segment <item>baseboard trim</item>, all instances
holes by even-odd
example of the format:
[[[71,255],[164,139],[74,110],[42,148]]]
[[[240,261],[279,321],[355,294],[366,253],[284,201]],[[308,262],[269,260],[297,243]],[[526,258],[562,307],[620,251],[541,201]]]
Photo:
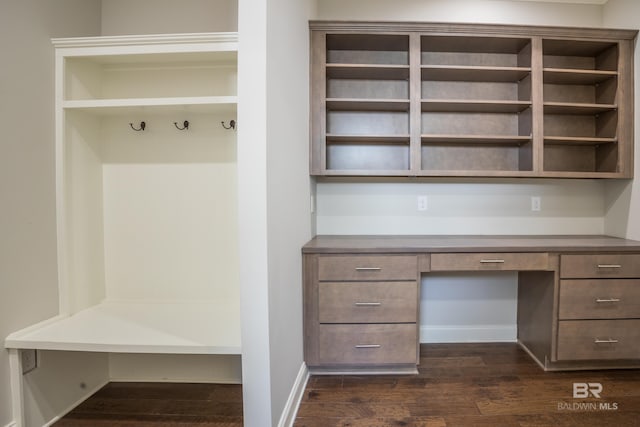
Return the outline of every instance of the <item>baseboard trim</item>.
[[[517,342],[517,325],[455,325],[453,326],[420,326],[420,343],[453,343],[476,342]]]
[[[278,423],[278,427],[292,427],[295,421],[299,406],[303,396],[308,381],[310,377],[310,372],[304,361],[301,366],[293,386]]]
[[[49,427],[60,420],[67,414],[73,410],[74,408],[78,406],[103,387],[109,382],[108,378],[107,380],[99,383],[93,388],[91,389],[82,397],[69,406],[60,414],[51,419],[50,421],[43,425],[43,427]]]

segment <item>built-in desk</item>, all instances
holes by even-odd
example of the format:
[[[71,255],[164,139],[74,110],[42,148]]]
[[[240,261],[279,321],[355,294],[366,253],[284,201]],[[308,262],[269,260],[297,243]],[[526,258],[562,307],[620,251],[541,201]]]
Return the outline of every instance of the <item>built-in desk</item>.
[[[304,271],[304,301],[305,361],[313,373],[346,373],[415,372],[419,359],[418,333],[420,276],[432,272],[487,271],[514,271],[518,273],[518,343],[546,370],[640,367],[640,242],[606,236],[316,236],[302,248]]]

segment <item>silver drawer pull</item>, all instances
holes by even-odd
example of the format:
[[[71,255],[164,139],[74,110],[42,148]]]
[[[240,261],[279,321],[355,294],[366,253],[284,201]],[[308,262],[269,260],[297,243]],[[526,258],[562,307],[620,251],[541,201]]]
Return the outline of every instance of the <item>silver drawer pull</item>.
[[[379,348],[382,346],[378,344],[358,344],[360,345],[355,345],[355,348],[358,349],[370,349]]]
[[[481,258],[480,263],[505,263],[505,260],[503,259],[482,259]]]
[[[621,300],[617,298],[598,298],[597,300],[596,298],[596,303],[605,303],[616,302],[620,302]]]
[[[358,271],[379,271],[383,268],[379,267],[356,267],[355,270]]]
[[[613,344],[618,343],[618,340],[609,338],[610,339],[600,339],[596,338],[594,341],[595,344]]]
[[[597,267],[600,268],[610,268],[614,269],[621,268],[622,266],[618,264],[598,264]]]
[[[379,302],[355,302],[354,306],[379,306],[382,304]]]

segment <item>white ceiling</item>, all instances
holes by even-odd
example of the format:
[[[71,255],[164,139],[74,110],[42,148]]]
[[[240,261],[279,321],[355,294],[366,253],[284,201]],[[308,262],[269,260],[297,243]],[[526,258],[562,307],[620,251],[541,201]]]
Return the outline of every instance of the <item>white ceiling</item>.
[[[535,1],[542,2],[563,3],[569,3],[590,4],[597,4],[599,5],[607,3],[608,0],[511,0],[514,1]]]

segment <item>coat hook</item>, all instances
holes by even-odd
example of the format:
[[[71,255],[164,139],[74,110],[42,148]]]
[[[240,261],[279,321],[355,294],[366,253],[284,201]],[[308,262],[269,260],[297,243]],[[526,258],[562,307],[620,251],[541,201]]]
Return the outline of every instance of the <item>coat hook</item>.
[[[236,125],[236,121],[234,120],[230,120],[229,125],[230,126],[226,126],[224,121],[221,122],[224,129],[235,129]]]
[[[183,128],[179,127],[177,122],[174,122],[174,126],[179,130],[185,130],[189,128],[189,121],[185,120],[183,123]]]
[[[136,129],[133,125],[133,123],[129,123],[131,128],[135,131],[144,131],[146,127],[146,123],[143,121],[141,121],[139,126],[140,127]]]

